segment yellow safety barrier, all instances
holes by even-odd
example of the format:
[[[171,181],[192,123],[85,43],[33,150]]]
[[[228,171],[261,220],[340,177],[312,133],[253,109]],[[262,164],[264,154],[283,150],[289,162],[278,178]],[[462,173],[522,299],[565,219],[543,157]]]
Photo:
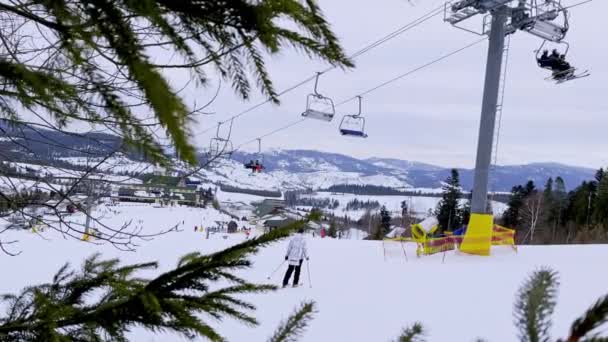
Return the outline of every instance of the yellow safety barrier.
[[[504,227],[497,225],[495,225],[493,230],[492,245],[507,245],[512,247],[517,252],[517,248],[515,244],[515,230]]]
[[[446,236],[434,238],[431,234],[426,232],[420,225],[416,224],[411,226],[412,238],[399,237],[385,240],[405,242],[411,241],[417,243],[416,255],[430,255],[456,249],[457,248],[466,253],[480,255],[489,255],[491,246],[511,246],[516,252],[515,237],[515,230],[497,225],[493,225],[493,219],[492,215],[485,215],[473,214],[470,221],[464,236],[458,236],[454,235],[450,232],[446,232]],[[430,230],[436,231],[436,226]]]

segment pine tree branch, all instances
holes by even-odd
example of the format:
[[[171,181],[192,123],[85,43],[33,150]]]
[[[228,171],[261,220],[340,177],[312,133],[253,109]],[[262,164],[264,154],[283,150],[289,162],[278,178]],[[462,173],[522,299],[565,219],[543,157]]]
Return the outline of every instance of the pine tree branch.
[[[424,336],[425,332],[422,323],[417,322],[410,326],[404,329],[399,337],[393,342],[425,342]]]
[[[315,312],[315,303],[314,301],[302,303],[300,306],[288,319],[282,322],[268,342],[293,342],[297,341],[311,321]]]
[[[608,337],[603,337],[595,336],[587,337],[588,334],[602,325],[608,323],[608,296],[604,296],[597,301],[593,306],[586,311],[584,315],[573,322],[570,331],[570,335],[566,342],[593,341],[608,340]]]
[[[213,341],[224,341],[217,331],[199,318],[200,314],[207,314],[218,319],[230,317],[249,325],[257,325],[258,321],[249,312],[255,310],[255,306],[237,297],[243,294],[262,293],[275,290],[277,286],[252,284],[231,272],[252,265],[247,258],[265,246],[286,237],[304,223],[298,222],[288,226],[210,255],[188,254],[181,258],[176,269],[162,274],[151,280],[134,277],[138,271],[157,267],[157,263],[148,263],[120,266],[118,259],[100,260],[99,255],[93,255],[86,260],[80,273],[73,271],[66,265],[57,272],[51,283],[25,288],[20,295],[4,295],[1,300],[9,306],[9,315],[0,318],[0,341],[13,338],[30,340],[42,337],[52,337],[59,340],[68,336],[90,341],[105,335],[114,340],[123,340],[130,326],[139,325],[151,330],[170,330],[188,337],[204,336]],[[209,291],[210,285],[219,280],[227,280],[235,285]]]
[[[525,342],[548,342],[550,339],[549,333],[551,326],[551,316],[555,308],[556,302],[557,289],[559,285],[556,272],[549,269],[540,269],[532,274],[524,283],[520,289],[517,296],[514,308],[515,323],[519,331],[520,341]]]

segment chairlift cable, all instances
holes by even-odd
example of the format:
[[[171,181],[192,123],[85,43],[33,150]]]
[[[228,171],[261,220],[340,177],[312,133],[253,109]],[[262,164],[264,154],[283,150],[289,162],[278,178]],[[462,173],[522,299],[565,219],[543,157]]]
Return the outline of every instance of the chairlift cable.
[[[450,57],[463,51],[484,41],[488,38],[485,37],[463,47],[449,53],[431,61],[395,77],[380,84],[357,95],[342,101],[337,104],[336,107],[342,105],[351,101],[357,99],[358,96],[363,96],[373,92],[385,86],[390,84],[430,66]]]
[[[572,8],[585,4],[592,2],[594,0],[586,0],[569,6],[563,7],[562,10],[566,10]]]
[[[464,50],[474,46],[487,39],[488,38],[483,38],[461,48],[447,54],[421,66],[411,70],[379,85],[353,97],[343,101],[337,104],[336,107],[343,105],[366,94],[368,94],[378,89],[430,66],[450,57]],[[235,149],[235,151],[240,149],[242,147],[256,141],[259,138],[264,138],[295,126],[307,120],[305,117],[287,124],[263,135],[244,142],[238,145]]]
[[[303,118],[296,121],[290,123],[284,126],[282,126],[272,131],[260,136],[244,142],[238,145],[235,149],[235,151],[239,150],[242,147],[258,140],[258,139],[262,139],[274,134],[292,127],[302,122],[308,120],[305,118]]]
[[[349,58],[356,58],[387,42],[442,13],[444,6],[442,3],[442,5],[428,12],[414,20],[404,25],[352,54]],[[282,91],[276,94],[278,98],[304,85],[311,81],[316,79],[321,75],[326,73],[336,68],[336,66],[331,66],[317,73]],[[217,122],[220,123],[226,123],[232,119],[236,119],[261,107],[272,101],[271,99],[267,99],[225,120]],[[200,136],[212,130],[215,126],[212,126],[194,135],[196,136]]]

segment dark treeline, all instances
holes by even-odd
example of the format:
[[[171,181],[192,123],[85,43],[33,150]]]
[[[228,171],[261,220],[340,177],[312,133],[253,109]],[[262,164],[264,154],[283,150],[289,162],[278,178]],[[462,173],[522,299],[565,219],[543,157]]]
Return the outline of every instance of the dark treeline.
[[[597,172],[594,180],[583,183],[568,193],[562,177],[549,178],[541,190],[531,180],[527,184],[514,186],[512,190],[512,197],[508,204],[508,209],[503,213],[502,222],[505,226],[516,228],[519,232],[520,243],[577,243],[608,242],[608,173],[601,168]]]
[[[50,197],[48,192],[43,191],[40,189],[35,189],[31,191],[21,191],[17,193],[11,194],[5,194],[2,196],[0,196],[0,216],[6,215],[11,213],[25,208],[31,206],[46,202]]]
[[[408,192],[389,187],[374,185],[365,185],[343,184],[333,185],[325,189],[319,191],[331,192],[340,193],[347,193],[359,195],[389,195],[402,196],[407,195],[407,196],[415,194],[422,195],[422,191],[412,191]],[[428,196],[437,196],[437,194],[428,194]]]
[[[291,207],[302,206],[308,206],[320,209],[328,209],[332,210],[338,208],[340,204],[338,200],[327,198],[316,198],[306,197],[302,195],[312,194],[314,192],[307,190],[299,190],[297,191],[288,191],[284,193],[284,198],[286,205]]]
[[[340,204],[338,200],[327,198],[320,198],[300,197],[298,196],[295,201],[291,201],[291,206],[308,206],[323,209],[328,209],[332,210],[338,208]]]
[[[358,210],[363,209],[372,210],[380,208],[380,204],[378,201],[374,201],[370,200],[364,201],[356,199],[349,201],[346,206],[346,210]]]
[[[279,191],[274,191],[264,190],[250,189],[240,188],[232,186],[221,184],[220,188],[223,192],[238,193],[246,194],[264,197],[280,198],[283,194]]]

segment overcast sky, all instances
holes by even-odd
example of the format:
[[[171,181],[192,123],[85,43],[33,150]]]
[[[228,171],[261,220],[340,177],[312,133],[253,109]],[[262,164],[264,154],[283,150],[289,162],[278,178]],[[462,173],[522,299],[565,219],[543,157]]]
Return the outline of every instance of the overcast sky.
[[[470,167],[474,165],[487,47],[486,41],[457,55],[414,74],[364,97],[363,110],[366,117],[369,139],[342,138],[337,131],[340,116],[330,123],[310,120],[263,140],[263,148],[314,149],[363,157],[394,157],[452,167]],[[602,30],[605,15],[608,11],[608,1],[598,0],[571,10],[571,28],[566,39],[571,45],[568,60],[581,70],[591,69],[591,77],[559,85],[546,81],[549,72],[536,67],[533,51],[540,46],[542,40],[520,31],[512,36],[508,76],[498,158],[499,164],[517,164],[533,162],[552,161],[595,168],[608,165],[608,90],[608,48]],[[356,68],[348,71],[336,70],[322,76],[319,90],[338,102],[367,90],[395,76],[475,41],[480,37],[451,27],[438,16],[355,60]],[[319,0],[320,4],[348,52],[354,52],[442,3],[435,0],[419,0],[413,5],[405,0]],[[233,136],[235,145],[264,134],[298,119],[304,108],[306,95],[313,89],[311,83],[282,97],[282,106],[267,105],[234,121]],[[277,89],[282,90],[325,68],[322,64],[291,51],[267,60]],[[224,85],[212,109],[217,114],[200,119],[198,132],[263,100],[261,96],[254,97],[249,103],[239,100],[228,86]],[[203,102],[214,90],[212,86],[190,95]],[[339,115],[356,112],[356,103],[352,102],[338,108]],[[213,132],[195,138],[200,147],[206,147]],[[254,150],[255,143],[247,147]]]

